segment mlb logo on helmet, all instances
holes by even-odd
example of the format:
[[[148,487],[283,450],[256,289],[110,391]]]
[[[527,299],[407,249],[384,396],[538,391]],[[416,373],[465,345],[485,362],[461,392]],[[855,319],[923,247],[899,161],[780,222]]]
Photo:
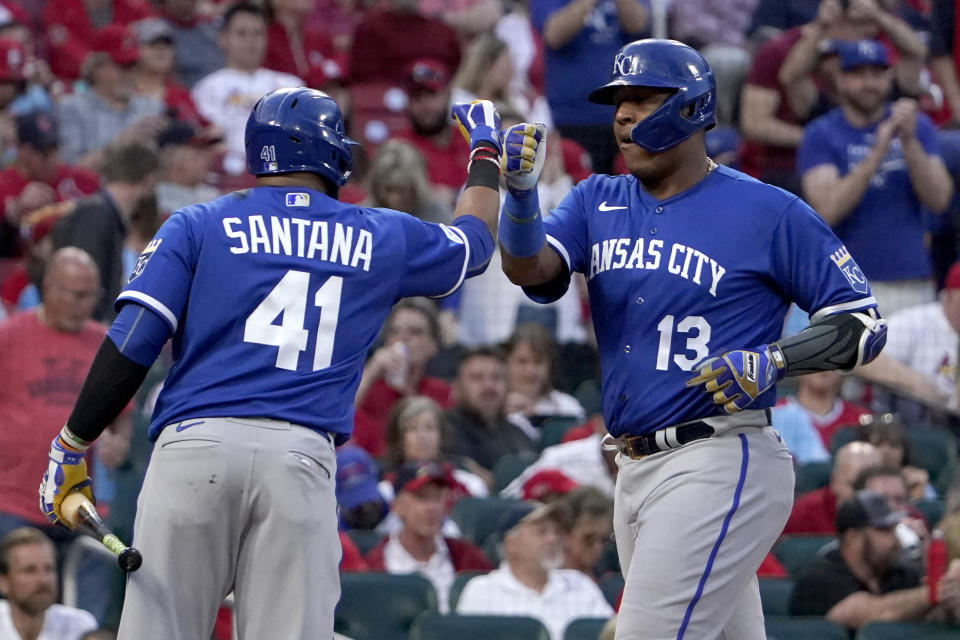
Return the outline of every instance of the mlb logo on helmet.
[[[286,194],[286,207],[308,207],[310,202],[309,194],[302,192],[295,192]]]

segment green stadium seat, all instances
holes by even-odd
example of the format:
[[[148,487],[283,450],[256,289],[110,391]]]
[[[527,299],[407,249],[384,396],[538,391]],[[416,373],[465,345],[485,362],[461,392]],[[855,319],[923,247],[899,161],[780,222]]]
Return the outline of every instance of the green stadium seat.
[[[602,577],[599,581],[599,586],[605,598],[610,605],[614,607],[623,589],[625,581],[623,576],[619,573],[611,573]]]
[[[855,438],[857,429],[851,426],[837,429],[832,436],[829,443],[829,450],[832,456],[837,450],[847,443],[852,442]]]
[[[598,381],[594,379],[588,379],[579,385],[575,391],[574,395],[583,407],[588,416],[601,412],[602,397],[602,393],[600,385]]]
[[[951,485],[957,472],[957,469],[960,468],[960,459],[952,459],[945,465],[936,478],[931,477],[931,482],[939,495],[945,496]]]
[[[795,491],[799,495],[828,485],[833,465],[832,460],[828,461],[816,462],[810,462],[798,465],[796,472],[796,487]]]
[[[493,478],[492,493],[499,493],[525,470],[529,466],[538,458],[538,453],[530,451],[521,451],[523,452],[509,453],[501,456],[497,461],[492,470]]]
[[[789,616],[789,601],[794,585],[794,580],[790,578],[761,578],[759,581],[759,588],[762,605],[762,609],[765,616]]]
[[[829,535],[789,535],[781,538],[774,547],[773,551],[776,557],[788,572],[789,576],[796,577],[803,568],[815,559],[825,546],[835,541],[835,536]]]
[[[357,547],[361,554],[366,554],[382,540],[384,536],[382,532],[374,530],[350,529],[345,532],[350,539]]]
[[[927,623],[895,623],[871,622],[860,628],[857,633],[856,640],[957,640],[960,636],[960,627]]]
[[[398,574],[372,573],[341,573],[342,596],[335,613],[335,630],[353,640],[406,640],[414,621],[424,612],[437,609],[437,596],[430,581],[418,574]]]
[[[564,631],[563,640],[598,640],[601,632],[608,621],[606,618],[582,618],[571,621],[571,622]]]
[[[532,618],[516,616],[442,615],[431,611],[420,616],[415,622],[410,632],[409,640],[550,640],[550,636],[546,628],[538,621]]]
[[[945,501],[939,500],[925,500],[914,503],[914,507],[919,511],[932,529],[937,525],[944,516],[945,506]]]
[[[792,618],[766,617],[765,622],[767,640],[849,640],[849,635],[847,629],[840,625],[821,618],[814,618],[796,617]],[[907,640],[906,637],[899,640]]]
[[[951,461],[956,459],[958,454],[957,438],[945,428],[933,425],[910,425],[907,430],[912,450],[912,464],[927,470],[931,478],[936,478],[943,468]]]
[[[507,506],[521,502],[522,501],[495,497],[481,498],[465,497],[456,502],[451,512],[450,517],[458,526],[463,537],[478,545],[482,545],[492,533],[496,533],[501,514]]]
[[[487,572],[479,571],[464,571],[457,574],[454,581],[451,586],[449,592],[449,607],[450,611],[456,611],[456,607],[463,589],[469,580],[479,575],[483,575]]]
[[[539,428],[539,432],[538,449],[541,451],[547,447],[561,443],[562,438],[570,428],[580,423],[580,419],[569,417],[552,417],[545,420]]]

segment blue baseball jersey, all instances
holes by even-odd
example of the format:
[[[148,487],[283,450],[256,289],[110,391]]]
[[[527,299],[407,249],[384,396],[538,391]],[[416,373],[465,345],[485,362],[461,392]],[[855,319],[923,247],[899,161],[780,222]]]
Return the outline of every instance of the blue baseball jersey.
[[[700,387],[685,387],[695,364],[734,348],[750,348],[780,339],[787,307],[792,300],[814,317],[876,306],[867,282],[847,250],[811,208],[795,196],[721,165],[689,190],[661,201],[652,198],[633,176],[593,176],[577,185],[544,221],[549,245],[558,252],[570,271],[585,274],[601,359],[604,416],[611,435],[648,433],[670,425],[725,413]],[[757,398],[749,408],[773,407],[777,393],[772,388]]]
[[[287,187],[259,187],[179,210],[170,217],[144,251],[116,306],[137,302],[163,317],[173,332],[174,362],[158,400],[148,435],[155,439],[164,425],[194,417],[257,417],[284,420],[347,438],[352,428],[354,398],[367,352],[396,299],[411,296],[443,296],[456,290],[466,276],[481,272],[492,253],[493,241],[477,242],[489,233],[480,219],[466,215],[450,226],[425,223],[403,212],[346,205],[316,191]]]
[[[856,259],[869,279],[877,281],[930,278],[932,266],[925,240],[929,213],[920,202],[913,189],[899,138],[895,137],[858,205],[833,229]],[[875,140],[876,124],[863,128],[852,127],[846,120],[841,109],[837,108],[807,125],[797,156],[797,170],[800,175],[812,168],[826,164],[835,166],[841,177],[845,176],[871,153]],[[937,154],[937,132],[929,117],[922,113],[917,116],[917,137],[927,154]]]

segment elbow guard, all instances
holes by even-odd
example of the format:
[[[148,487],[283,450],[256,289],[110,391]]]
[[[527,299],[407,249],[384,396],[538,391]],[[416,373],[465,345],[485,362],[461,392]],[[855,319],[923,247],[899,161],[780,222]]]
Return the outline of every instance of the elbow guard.
[[[875,307],[862,311],[833,314],[813,323],[801,332],[775,343],[781,350],[786,361],[786,375],[792,376],[837,369],[849,370],[873,360],[881,351],[886,341],[887,324]]]

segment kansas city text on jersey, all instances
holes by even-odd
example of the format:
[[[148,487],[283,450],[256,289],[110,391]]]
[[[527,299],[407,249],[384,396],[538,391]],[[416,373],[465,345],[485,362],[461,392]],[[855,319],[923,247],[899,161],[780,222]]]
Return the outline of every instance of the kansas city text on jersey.
[[[614,269],[638,269],[655,270],[665,268],[668,272],[708,288],[710,295],[716,297],[718,284],[727,270],[716,261],[697,249],[680,243],[672,243],[665,252],[663,239],[633,238],[613,238],[591,245],[591,258],[588,278],[591,279],[602,272]],[[705,269],[705,265],[709,265],[709,269]]]
[[[356,234],[353,227],[336,222],[331,233],[327,221],[273,216],[251,215],[245,221],[238,217],[223,218],[223,227],[227,237],[240,244],[231,244],[230,251],[235,254],[257,253],[278,254],[339,263],[346,266],[362,267],[363,271],[369,271],[372,257],[372,236],[369,230],[360,229]]]

